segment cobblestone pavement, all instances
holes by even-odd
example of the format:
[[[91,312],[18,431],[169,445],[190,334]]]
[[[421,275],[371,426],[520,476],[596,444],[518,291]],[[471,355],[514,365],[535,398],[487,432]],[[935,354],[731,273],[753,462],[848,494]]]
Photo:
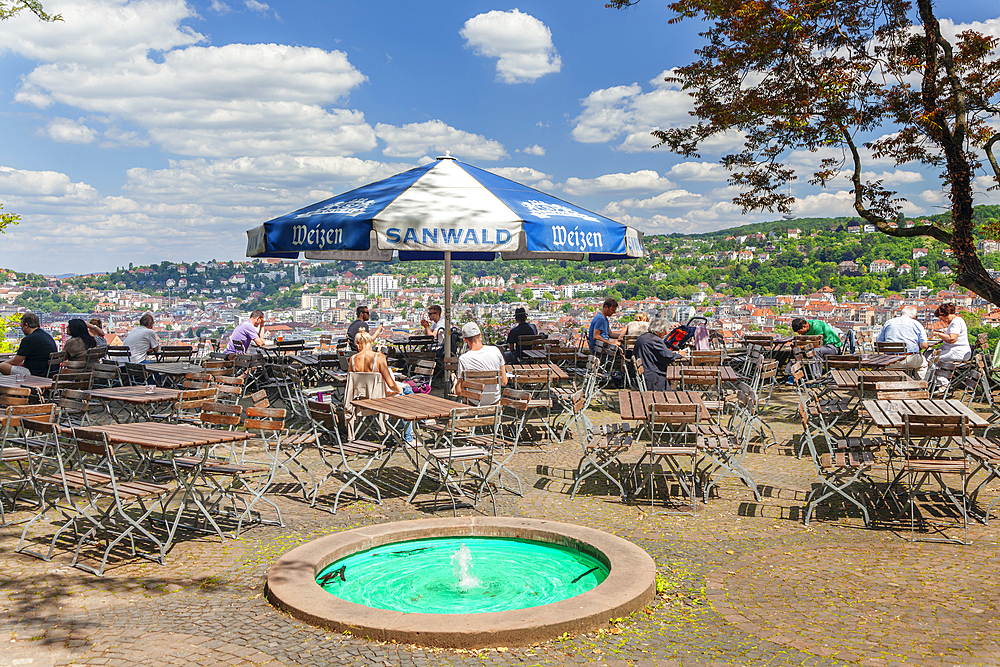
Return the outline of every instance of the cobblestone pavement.
[[[420,494],[417,505],[406,505],[398,495],[386,496],[382,505],[346,498],[336,515],[305,503],[289,484],[280,484],[274,497],[284,514],[285,526],[254,525],[237,540],[191,533],[178,541],[164,566],[125,555],[113,557],[103,578],[69,567],[72,555],[63,544],[51,563],[13,552],[23,526],[33,513],[23,501],[0,532],[0,665],[231,665],[235,666],[360,665],[553,665],[575,663],[615,666],[770,665],[1000,665],[997,524],[970,528],[970,547],[907,541],[908,533],[889,523],[866,529],[859,514],[838,501],[823,505],[808,529],[801,524],[805,498],[817,478],[811,461],[796,459],[797,431],[789,408],[768,415],[780,442],[765,452],[755,446],[745,461],[765,495],[760,503],[737,481],[727,480],[694,517],[669,514],[647,503],[622,504],[611,487],[593,480],[573,500],[568,496],[580,448],[576,440],[520,450],[514,467],[525,481],[525,497],[499,494],[499,514],[567,521],[608,531],[639,544],[653,556],[667,587],[652,607],[597,632],[529,646],[473,651],[436,650],[367,641],[314,628],[275,610],[262,597],[263,577],[278,555],[320,535],[369,524],[450,514],[450,508],[429,506],[430,494]],[[389,463],[385,477],[408,489],[416,475],[402,457]],[[332,502],[333,483],[327,484],[319,506]],[[461,516],[489,510],[486,505],[458,509]],[[39,540],[53,527],[42,525],[32,537]],[[612,412],[596,412],[595,421],[610,421]],[[638,459],[637,447],[624,460]]]

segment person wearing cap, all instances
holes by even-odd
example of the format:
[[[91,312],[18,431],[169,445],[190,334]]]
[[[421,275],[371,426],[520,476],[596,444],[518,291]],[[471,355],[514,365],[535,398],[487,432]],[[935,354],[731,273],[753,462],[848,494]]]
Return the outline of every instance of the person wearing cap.
[[[469,322],[462,327],[461,335],[470,349],[459,357],[457,378],[452,391],[456,393],[462,389],[462,378],[467,371],[499,371],[501,388],[507,384],[506,372],[502,372],[505,364],[504,356],[498,347],[483,345],[481,331],[477,323]],[[492,405],[499,402],[501,389],[488,385],[484,389],[480,405]]]
[[[528,336],[537,335],[537,327],[533,324],[527,322],[527,316],[524,308],[518,307],[514,312],[514,317],[517,324],[512,328],[507,337],[506,342],[508,349],[505,353],[506,362],[512,364],[520,361],[521,355],[521,347],[517,344],[521,336]]]

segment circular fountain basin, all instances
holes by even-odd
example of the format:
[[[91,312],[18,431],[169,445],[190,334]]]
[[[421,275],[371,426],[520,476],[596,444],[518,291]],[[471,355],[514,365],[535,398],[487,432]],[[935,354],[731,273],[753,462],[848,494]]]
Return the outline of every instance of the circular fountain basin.
[[[567,632],[585,632],[605,626],[611,618],[624,616],[645,607],[655,595],[655,564],[644,550],[619,537],[580,526],[540,520],[474,517],[397,522],[346,531],[315,540],[283,555],[268,572],[266,595],[273,605],[307,622],[368,639],[460,648],[519,645],[550,639]],[[467,573],[476,583],[470,584],[458,575],[461,560],[450,560],[465,543],[473,559]],[[481,549],[504,543],[501,554],[488,554]],[[490,612],[502,596],[505,610]],[[539,597],[555,591],[555,601],[547,602]],[[513,543],[519,551],[515,556],[506,550]],[[344,579],[335,573],[346,564]],[[421,556],[405,567],[395,566]],[[365,577],[379,576],[380,584]],[[356,590],[347,592],[346,582]],[[463,600],[472,604],[462,609]]]

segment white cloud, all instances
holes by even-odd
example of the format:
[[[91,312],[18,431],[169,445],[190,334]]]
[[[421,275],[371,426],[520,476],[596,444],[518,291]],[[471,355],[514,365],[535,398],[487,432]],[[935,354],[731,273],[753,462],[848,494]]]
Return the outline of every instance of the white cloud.
[[[627,198],[623,200],[610,202],[605,208],[605,214],[610,216],[619,215],[630,210],[657,210],[690,206],[704,203],[705,199],[702,195],[681,189],[668,191],[646,199]]]
[[[40,22],[29,12],[23,12],[15,18],[4,22],[4,38],[0,42],[0,52],[9,51],[31,59],[47,62],[70,63],[86,67],[99,67],[145,58],[149,51],[166,51],[203,42],[206,38],[190,28],[178,25],[181,21],[196,16],[191,7],[183,0],[63,0],[45,4],[47,12],[63,14],[64,21],[49,23]]]
[[[46,127],[44,133],[54,141],[65,143],[88,144],[93,142],[97,134],[95,130],[80,122],[70,119],[57,117],[50,121]]]
[[[490,172],[511,180],[530,185],[537,189],[546,190],[550,190],[554,188],[552,181],[552,175],[527,167],[494,167],[487,170]]]
[[[722,165],[715,163],[697,162],[689,161],[676,164],[667,172],[667,176],[682,181],[704,181],[715,182],[728,180],[730,174]]]
[[[443,153],[448,150],[458,159],[498,160],[509,156],[502,144],[479,135],[456,129],[439,120],[433,120],[421,123],[413,123],[402,126],[396,126],[378,123],[375,128],[375,135],[387,144],[382,153],[389,157],[418,158],[430,152]]]
[[[232,44],[221,47],[190,47],[165,53],[161,63],[141,57],[105,68],[63,63],[43,65],[28,74],[14,99],[38,105],[48,100],[111,116],[146,129],[151,140],[178,154],[216,157],[294,151],[310,154],[349,153],[369,150],[375,146],[375,134],[360,112],[342,109],[325,110],[322,105],[335,102],[366,79],[341,52],[272,44]]]
[[[542,146],[535,144],[537,145],[530,146],[523,149],[516,149],[515,152],[522,153],[529,155],[538,156],[545,156],[545,150]]]
[[[496,10],[477,15],[466,22],[459,34],[466,40],[466,46],[472,48],[477,55],[499,59],[496,66],[498,79],[507,84],[533,82],[546,74],[561,71],[561,60],[553,45],[551,31],[542,21],[517,9],[506,12]]]
[[[568,178],[561,189],[566,193],[575,196],[613,193],[636,192],[648,192],[671,189],[676,187],[672,182],[652,170],[641,170],[630,173],[617,173],[603,175],[593,179]]]
[[[94,199],[96,192],[91,186],[80,183],[73,183],[67,175],[59,172],[49,171],[35,171],[21,170],[0,166],[0,196],[17,198],[24,197],[57,198],[69,198],[77,201]]]
[[[582,100],[583,112],[575,119],[572,135],[575,140],[584,143],[599,143],[613,141],[625,135],[618,148],[626,152],[635,152],[651,150],[656,141],[650,134],[653,130],[685,125],[693,121],[689,113],[693,106],[690,96],[681,90],[678,84],[664,80],[672,71],[666,70],[649,81],[654,88],[646,93],[638,83],[611,87],[595,91]]]
[[[265,14],[272,10],[266,3],[260,2],[257,0],[245,0],[245,6],[250,10],[258,13]]]

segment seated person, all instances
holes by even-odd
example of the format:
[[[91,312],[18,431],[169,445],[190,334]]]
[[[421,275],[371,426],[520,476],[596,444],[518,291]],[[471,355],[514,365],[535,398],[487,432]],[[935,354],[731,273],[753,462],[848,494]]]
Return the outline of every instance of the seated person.
[[[822,344],[813,349],[813,354],[821,358],[830,355],[840,354],[841,348],[841,337],[837,330],[822,320],[808,320],[801,318],[795,318],[790,325],[794,333],[801,336],[810,335],[819,335],[823,337]]]
[[[67,361],[86,361],[88,354],[88,350],[97,346],[97,342],[91,332],[92,326],[87,324],[83,319],[72,319],[68,321],[67,332],[70,336],[64,345],[64,350],[67,354]]]
[[[461,390],[463,374],[468,371],[499,371],[501,387],[506,386],[507,382],[506,372],[503,372],[505,361],[500,349],[495,346],[483,345],[481,331],[477,323],[469,322],[462,327],[462,336],[469,348],[467,352],[461,355],[458,361],[457,374],[452,391],[455,395]],[[484,389],[480,404],[486,406],[495,404],[499,402],[502,389],[488,385]]]
[[[399,394],[406,395],[414,393],[412,389],[407,383],[397,383],[387,363],[385,355],[373,349],[373,337],[368,331],[358,331],[355,338],[359,351],[348,360],[348,370],[352,372],[379,373],[385,385],[385,397]],[[404,437],[408,444],[413,444],[414,439],[412,423],[407,425]]]
[[[915,369],[919,380],[926,375],[928,361],[921,352],[929,347],[928,337],[922,324],[916,321],[917,307],[912,305],[902,306],[899,317],[888,319],[876,338],[877,342],[905,343],[909,355],[903,360],[888,367],[892,369]]]
[[[228,360],[232,355],[249,353],[252,344],[262,347],[267,345],[259,330],[265,319],[261,310],[254,310],[248,319],[237,326],[232,333],[228,344],[224,351]]]
[[[43,377],[48,375],[49,356],[57,351],[57,346],[51,335],[40,328],[40,321],[38,316],[31,312],[26,312],[21,316],[20,325],[24,337],[20,342],[14,357],[6,362],[0,363],[0,372],[4,375],[13,375],[21,377],[32,375]]]
[[[588,332],[588,342],[591,354],[595,354],[595,341],[599,340],[603,341],[607,344],[617,344],[617,342],[612,340],[609,317],[613,316],[618,307],[618,301],[612,298],[608,298],[603,302],[602,309],[595,314],[590,324]]]
[[[658,317],[649,324],[648,331],[639,335],[633,347],[633,357],[641,359],[643,367],[643,375],[647,391],[665,391],[670,389],[666,378],[666,368],[682,356],[669,349],[663,340],[674,327],[666,318]]]
[[[632,321],[627,324],[623,333],[624,336],[637,336],[648,331],[649,328],[650,318],[648,314],[640,312],[635,315]]]
[[[150,358],[150,352],[157,353],[159,346],[159,341],[156,334],[152,329],[155,320],[150,313],[146,313],[139,319],[139,326],[132,329],[123,341],[123,345],[128,347],[130,351],[130,363],[151,363],[155,360]]]
[[[347,330],[347,335],[350,348],[355,351],[358,349],[355,340],[356,334],[360,331],[370,332],[368,322],[370,318],[370,313],[368,307],[363,305],[356,308],[356,320],[350,324]],[[373,339],[378,337],[383,331],[383,326],[380,324],[376,331],[372,335]]]
[[[530,336],[537,335],[537,327],[533,324],[527,322],[527,316],[524,308],[518,307],[514,312],[514,317],[517,324],[512,328],[507,337],[506,342],[508,349],[504,354],[507,363],[512,364],[521,360],[521,350],[518,341],[521,336]]]
[[[95,340],[98,347],[107,347],[108,345],[106,338],[106,334],[103,330],[103,324],[100,318],[95,317],[90,319],[88,329]]]

